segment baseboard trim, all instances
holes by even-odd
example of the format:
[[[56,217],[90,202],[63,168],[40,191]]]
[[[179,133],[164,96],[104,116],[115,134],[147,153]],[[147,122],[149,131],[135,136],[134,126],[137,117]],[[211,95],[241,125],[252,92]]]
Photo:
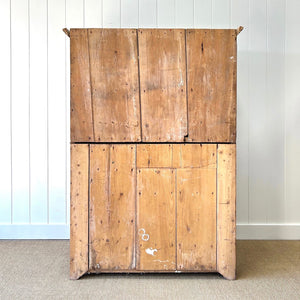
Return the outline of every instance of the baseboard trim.
[[[16,225],[6,224],[0,224],[0,239],[69,239],[70,232],[69,225],[63,224],[39,224],[35,225],[21,224]],[[252,240],[300,240],[300,224],[237,224],[237,239],[243,240],[247,239]]]
[[[300,224],[237,224],[237,239],[243,240],[247,239],[252,240],[300,240]]]
[[[69,239],[70,232],[69,225],[63,224],[39,224],[35,225],[21,224],[16,225],[14,224],[0,224],[0,239]]]

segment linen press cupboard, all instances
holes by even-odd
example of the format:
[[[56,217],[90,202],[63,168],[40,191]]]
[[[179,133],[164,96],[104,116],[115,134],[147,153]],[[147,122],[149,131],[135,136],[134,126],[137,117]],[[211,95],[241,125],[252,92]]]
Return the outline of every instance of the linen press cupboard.
[[[236,39],[241,27],[237,30],[181,29],[73,29],[64,31],[70,36],[71,74],[71,174],[70,275],[72,279],[77,279],[86,273],[126,272],[219,272],[227,279],[234,279],[236,273],[235,234],[236,106]]]

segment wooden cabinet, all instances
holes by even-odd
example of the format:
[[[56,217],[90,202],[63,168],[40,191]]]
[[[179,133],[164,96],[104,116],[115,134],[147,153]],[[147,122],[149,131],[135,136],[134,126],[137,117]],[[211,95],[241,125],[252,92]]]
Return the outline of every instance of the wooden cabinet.
[[[236,38],[239,30],[155,29],[71,29],[71,176],[70,273],[73,280],[87,273],[116,272],[218,272],[228,279],[235,279],[235,186],[236,86]]]

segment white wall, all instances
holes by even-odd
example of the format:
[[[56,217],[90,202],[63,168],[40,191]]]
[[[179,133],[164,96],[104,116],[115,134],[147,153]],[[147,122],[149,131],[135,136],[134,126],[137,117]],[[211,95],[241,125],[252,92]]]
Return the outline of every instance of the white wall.
[[[68,238],[69,199],[69,40],[60,30],[64,27],[135,27],[236,28],[241,24],[246,28],[238,37],[238,169],[237,215],[239,238],[300,238],[300,43],[300,1],[294,0],[117,0],[0,0],[1,45],[0,50],[0,81],[1,87],[0,110],[0,134],[1,138],[0,157],[0,238]]]

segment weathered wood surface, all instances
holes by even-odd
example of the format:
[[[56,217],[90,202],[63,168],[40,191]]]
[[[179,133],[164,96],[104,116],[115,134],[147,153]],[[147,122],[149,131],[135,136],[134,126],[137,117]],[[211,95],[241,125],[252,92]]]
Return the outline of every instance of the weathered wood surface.
[[[89,254],[90,260],[90,264],[89,268],[99,272],[103,270],[127,270],[135,268],[135,215],[136,181],[135,154],[135,145],[128,145],[91,145],[90,160],[90,216],[89,220],[90,248]]]
[[[141,144],[137,145],[137,167],[140,168],[171,168],[173,164],[172,160],[173,156],[173,145],[171,144]]]
[[[71,182],[70,191],[71,195],[70,210],[70,279],[77,279],[88,271],[88,205],[89,160],[89,146],[85,144],[80,145],[71,145]]]
[[[135,29],[88,29],[90,67],[92,94],[94,120],[95,142],[135,142],[141,140],[140,117],[139,89],[138,72],[137,41],[137,34]]]
[[[216,169],[199,168],[187,169],[177,169],[177,266],[178,270],[188,270],[211,271],[216,270]]]
[[[94,134],[91,92],[90,73],[90,67],[87,29],[71,29],[70,34],[71,37],[70,42],[71,70],[71,110],[70,114],[71,130],[71,142],[94,142]]]
[[[236,38],[236,31],[219,29],[209,30],[186,29],[186,36],[187,62],[187,78],[188,82],[187,87],[188,93],[188,141],[207,142],[235,142],[236,138]]]
[[[186,74],[185,51],[185,30],[179,29],[138,29],[138,35],[140,82],[140,88],[142,123],[142,140],[145,142],[161,142],[166,141],[171,142],[178,141],[176,142],[184,141],[184,137],[187,133],[187,115],[186,92]]]
[[[217,160],[218,164],[217,177],[218,186],[217,193],[217,238],[217,269],[226,279],[235,279],[236,275],[236,145],[222,144],[224,145],[218,145],[218,156]]]
[[[173,144],[173,167],[176,168],[216,168],[216,144]]]
[[[176,270],[176,252],[175,229],[175,171],[168,169],[157,169],[151,168],[149,169],[138,169],[137,174],[137,193],[138,191],[137,203],[137,270]]]

